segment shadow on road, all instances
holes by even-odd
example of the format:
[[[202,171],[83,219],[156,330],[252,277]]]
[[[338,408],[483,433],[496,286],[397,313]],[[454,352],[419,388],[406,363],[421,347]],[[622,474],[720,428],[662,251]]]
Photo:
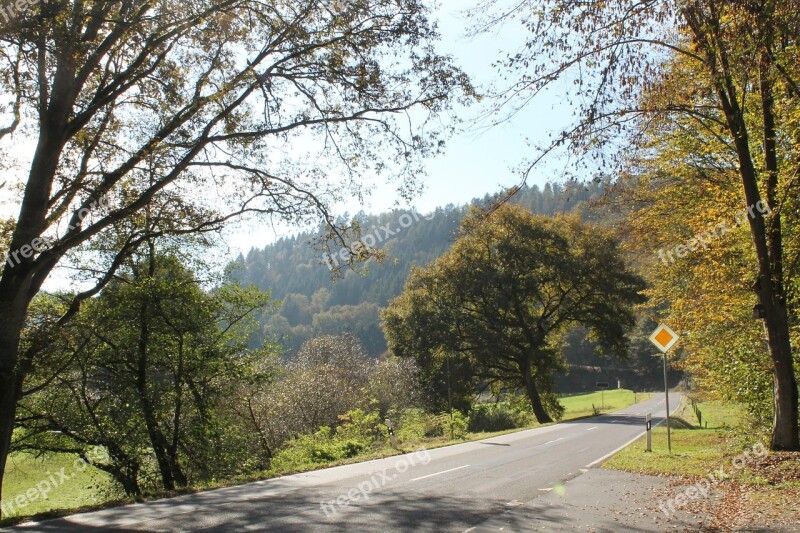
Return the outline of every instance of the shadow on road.
[[[22,532],[158,532],[196,531],[213,532],[263,531],[290,532],[417,531],[461,531],[478,525],[492,518],[498,519],[509,510],[502,502],[477,501],[473,499],[420,495],[414,498],[392,494],[360,502],[325,513],[320,505],[322,494],[314,490],[303,490],[268,498],[232,502],[218,505],[212,505],[183,514],[164,513],[163,518],[156,518],[149,509],[138,516],[132,508],[126,516],[125,522],[112,521],[101,525],[94,517],[90,521],[76,515],[14,530]],[[524,529],[518,519],[508,514],[511,529]]]

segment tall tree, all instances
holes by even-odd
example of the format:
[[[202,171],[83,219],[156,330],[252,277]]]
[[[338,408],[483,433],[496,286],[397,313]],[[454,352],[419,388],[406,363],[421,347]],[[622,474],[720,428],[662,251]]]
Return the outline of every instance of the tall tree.
[[[582,164],[596,171],[625,162],[628,148],[652,125],[654,117],[691,119],[695,125],[718,137],[735,161],[740,187],[740,203],[744,208],[766,202],[772,214],[768,217],[751,217],[748,221],[755,257],[752,267],[765,317],[764,324],[773,370],[774,416],[771,447],[777,450],[800,450],[798,427],[798,392],[790,338],[790,320],[796,320],[796,309],[791,309],[786,278],[783,213],[784,196],[779,195],[781,181],[796,191],[798,159],[792,152],[797,140],[796,104],[800,96],[797,37],[800,26],[800,3],[796,0],[663,0],[637,0],[574,2],[566,0],[524,0],[505,12],[483,9],[481,29],[518,18],[530,31],[527,45],[507,59],[502,68],[516,72],[516,81],[504,95],[521,106],[554,81],[572,77],[575,89],[569,96],[579,101],[575,123],[560,133],[553,144],[542,148],[547,152],[565,144],[582,153],[595,154],[596,158],[579,158]],[[670,83],[663,66],[678,55],[694,65],[696,77],[681,86]],[[784,143],[778,134],[781,121],[793,126],[792,143]],[[642,99],[644,92],[660,91],[660,99]],[[753,101],[760,112],[748,115],[746,108]],[[484,8],[497,4],[494,0],[486,1]]]
[[[202,291],[199,280],[181,264],[178,257],[157,250],[152,242],[145,251],[130,259],[97,298],[91,299],[50,348],[55,352],[31,374],[29,384],[36,391],[21,400],[14,449],[86,453],[90,446],[101,446],[109,451],[110,463],[97,465],[112,474],[129,494],[138,495],[150,456],[154,457],[163,490],[172,490],[196,481],[227,473],[230,463],[247,464],[240,457],[242,450],[227,450],[225,442],[238,440],[218,414],[233,390],[244,386],[258,374],[258,368],[269,370],[270,345],[258,350],[247,350],[247,337],[255,325],[255,315],[269,302],[265,292],[224,285],[211,292]]]
[[[0,137],[30,138],[35,146],[29,165],[15,176],[23,186],[18,217],[8,225],[8,254],[0,280],[0,485],[11,438],[17,402],[25,392],[24,382],[43,346],[20,353],[20,339],[30,302],[67,253],[95,242],[113,226],[129,229],[97,258],[95,286],[77,295],[64,320],[76,312],[81,301],[98,293],[134,248],[152,236],[210,231],[237,214],[261,214],[290,221],[317,216],[334,227],[327,204],[344,190],[358,196],[373,176],[382,171],[400,174],[400,194],[414,190],[418,157],[439,149],[442,130],[427,122],[445,111],[452,97],[472,93],[465,76],[433,49],[437,35],[424,6],[416,0],[302,0],[294,3],[274,0],[149,0],[73,1],[31,2],[0,26],[3,106]],[[127,222],[150,205],[154,232]],[[417,109],[409,123],[405,110]]]
[[[757,300],[753,292],[755,254],[747,221],[749,217],[769,218],[767,204],[741,208],[741,187],[737,160],[721,137],[705,128],[698,128],[696,121],[688,117],[653,117],[653,126],[638,142],[640,149],[631,151],[631,174],[618,182],[622,199],[630,210],[627,245],[637,251],[652,283],[650,294],[652,306],[663,310],[667,322],[682,332],[682,357],[678,364],[691,371],[692,379],[710,394],[745,404],[759,431],[770,431],[774,416],[772,385],[773,368],[762,322],[753,319],[752,309]],[[787,259],[785,275],[789,308],[796,306],[797,278],[793,258],[797,257],[797,196],[792,197],[791,183],[781,180],[779,194],[782,198],[783,244]],[[695,63],[677,56],[666,67],[665,77],[671,87],[700,86],[703,82]],[[751,99],[745,109],[749,121],[760,115],[760,102]],[[791,139],[791,129],[782,121],[779,136]],[[661,87],[644,98],[661,99],[665,88]],[[789,324],[797,332],[796,319]],[[713,96],[706,94],[711,106]]]
[[[384,325],[391,349],[398,355],[415,357],[422,363],[430,358],[430,352],[448,352],[470,360],[475,373],[481,379],[522,388],[528,396],[535,415],[540,422],[551,422],[543,395],[552,392],[553,373],[563,367],[560,345],[564,334],[577,325],[586,326],[600,354],[624,357],[627,345],[626,330],[634,325],[633,304],[642,302],[643,281],[627,269],[616,242],[606,232],[581,223],[576,217],[562,216],[554,218],[535,216],[519,207],[506,204],[490,214],[476,209],[462,222],[463,235],[448,252],[428,267],[413,270],[402,295],[393,301],[383,314]],[[415,339],[429,339],[421,346]]]

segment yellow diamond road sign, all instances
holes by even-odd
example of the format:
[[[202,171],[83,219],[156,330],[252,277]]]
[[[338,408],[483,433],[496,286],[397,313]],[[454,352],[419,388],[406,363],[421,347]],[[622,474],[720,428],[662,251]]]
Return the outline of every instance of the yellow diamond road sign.
[[[679,339],[679,336],[674,331],[664,324],[660,324],[653,333],[649,337],[650,341],[657,346],[662,353],[666,353]]]

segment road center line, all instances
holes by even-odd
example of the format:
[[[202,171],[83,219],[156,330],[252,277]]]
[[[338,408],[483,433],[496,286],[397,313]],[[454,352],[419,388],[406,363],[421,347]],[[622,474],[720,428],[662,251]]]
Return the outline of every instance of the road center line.
[[[458,467],[443,471],[432,474],[427,475],[411,479],[410,481],[415,481],[424,479],[454,471],[465,468],[466,468],[472,465],[463,465]]]
[[[590,431],[598,428],[598,426],[594,426],[594,427],[587,429],[587,431]]]

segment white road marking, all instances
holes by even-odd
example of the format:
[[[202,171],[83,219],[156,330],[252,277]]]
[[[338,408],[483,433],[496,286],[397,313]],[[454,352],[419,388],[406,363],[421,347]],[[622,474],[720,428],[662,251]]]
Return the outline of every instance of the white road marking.
[[[447,473],[468,467],[472,465],[463,465],[458,467],[443,471],[432,474],[427,475],[411,479],[410,481],[415,481],[420,480]]]
[[[559,437],[559,438],[549,441],[541,445],[541,446],[553,443],[564,439],[564,437]]]
[[[472,527],[462,532],[465,533],[469,533],[477,529],[477,527]]]
[[[632,439],[615,450],[609,453],[597,460],[587,465],[586,464],[586,468],[592,468],[597,465],[601,463],[607,459],[611,457],[637,440],[646,434],[646,431],[640,433],[634,437]],[[653,423],[653,427],[656,427],[662,424],[665,421],[663,420]],[[677,406],[673,411],[673,413],[677,410]]]
[[[547,488],[537,489],[540,491],[548,492],[552,490],[552,486],[551,488]]]
[[[598,428],[598,426],[594,426],[594,427],[587,429],[587,431],[590,431]]]

